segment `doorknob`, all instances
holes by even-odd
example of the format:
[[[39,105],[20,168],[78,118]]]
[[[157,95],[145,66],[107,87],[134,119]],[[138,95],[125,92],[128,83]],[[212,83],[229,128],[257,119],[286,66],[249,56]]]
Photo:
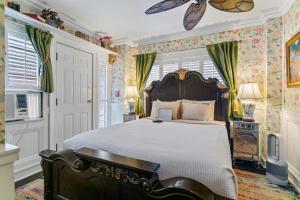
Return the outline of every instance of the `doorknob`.
[[[91,100],[86,101],[89,103],[90,103],[94,102]]]

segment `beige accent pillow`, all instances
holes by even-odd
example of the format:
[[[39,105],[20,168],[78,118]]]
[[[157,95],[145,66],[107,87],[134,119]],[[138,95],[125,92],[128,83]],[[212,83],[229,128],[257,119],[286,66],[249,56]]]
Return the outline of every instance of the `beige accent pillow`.
[[[208,104],[210,105],[209,110],[209,121],[214,121],[214,117],[215,113],[214,115],[215,111],[214,113],[215,109],[215,100],[209,101],[200,101],[186,100],[182,100],[182,105],[183,103],[188,104]],[[181,113],[183,113],[183,109],[182,108]]]
[[[180,112],[179,112],[180,110],[181,100],[169,102],[165,102],[158,100],[157,101],[157,105],[158,111],[161,109],[172,109],[172,119],[174,120],[178,119],[178,116]]]
[[[182,119],[185,120],[193,120],[206,121],[210,121],[210,111],[211,107],[210,103],[204,103],[188,102],[182,102]]]

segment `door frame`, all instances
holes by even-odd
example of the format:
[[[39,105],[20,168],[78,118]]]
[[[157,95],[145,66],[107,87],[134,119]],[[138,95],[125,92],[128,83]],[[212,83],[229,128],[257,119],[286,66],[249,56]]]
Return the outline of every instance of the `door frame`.
[[[52,41],[51,50],[51,57],[53,70],[54,88],[54,93],[49,95],[49,133],[48,140],[49,142],[48,147],[53,150],[56,150],[56,144],[57,144],[59,139],[55,131],[55,118],[57,114],[56,111],[56,94],[57,72],[57,61],[56,57],[57,51],[57,45],[60,44],[65,45],[78,50],[86,52],[92,55],[92,95],[93,99],[92,106],[92,129],[96,128],[98,124],[98,103],[97,105],[98,97],[98,92],[97,88],[98,82],[98,73],[97,66],[104,64],[108,64],[108,53],[100,47],[91,43],[87,43],[86,41],[81,41],[82,39],[77,38],[74,36],[67,38],[56,35],[55,34]],[[58,151],[62,149],[57,149]]]

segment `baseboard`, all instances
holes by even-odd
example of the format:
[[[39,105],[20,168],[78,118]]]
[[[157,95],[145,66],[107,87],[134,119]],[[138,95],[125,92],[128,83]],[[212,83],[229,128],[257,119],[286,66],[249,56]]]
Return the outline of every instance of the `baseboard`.
[[[37,155],[38,156],[33,156],[22,159],[16,162],[15,161],[14,167],[15,171],[14,169],[15,182],[19,181],[37,173],[41,171],[40,160],[41,160],[39,156]]]
[[[27,177],[23,179],[16,182],[15,183],[15,188],[18,188],[23,186],[35,180],[43,177],[41,170],[40,172],[38,172]]]
[[[296,178],[289,170],[289,182],[294,186],[298,193],[300,193],[300,183],[298,178]]]

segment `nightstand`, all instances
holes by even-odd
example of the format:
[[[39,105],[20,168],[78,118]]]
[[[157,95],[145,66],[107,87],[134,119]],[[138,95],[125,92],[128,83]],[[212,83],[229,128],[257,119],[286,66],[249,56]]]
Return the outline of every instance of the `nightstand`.
[[[233,139],[233,158],[243,160],[260,162],[260,123],[252,122],[236,121],[232,121],[231,128],[232,135]]]
[[[135,120],[140,119],[140,115],[127,114],[123,114],[123,122],[126,122]]]

